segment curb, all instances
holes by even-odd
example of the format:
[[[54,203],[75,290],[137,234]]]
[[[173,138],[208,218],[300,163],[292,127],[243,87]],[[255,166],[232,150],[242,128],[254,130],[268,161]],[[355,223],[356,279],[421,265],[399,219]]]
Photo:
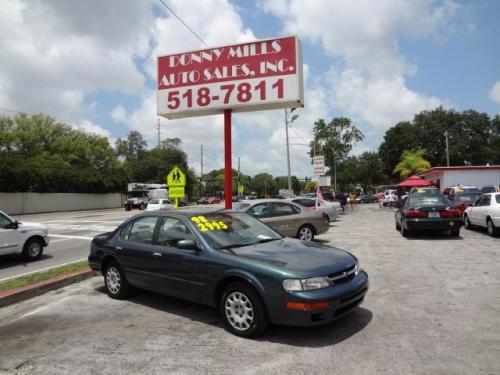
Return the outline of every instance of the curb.
[[[85,269],[61,275],[16,289],[0,293],[0,308],[6,306],[40,295],[52,290],[58,289],[79,281],[98,275],[98,272],[94,271],[89,268],[85,268]]]

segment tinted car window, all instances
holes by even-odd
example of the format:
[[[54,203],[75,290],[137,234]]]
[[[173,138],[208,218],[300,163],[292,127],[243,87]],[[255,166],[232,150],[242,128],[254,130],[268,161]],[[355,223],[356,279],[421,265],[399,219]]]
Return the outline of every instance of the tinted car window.
[[[295,207],[289,204],[281,203],[271,203],[271,208],[272,216],[284,216],[297,214],[298,209]]]
[[[500,203],[500,194],[496,194],[495,197],[497,203]]]
[[[291,202],[293,202],[299,204],[306,207],[314,207],[315,205],[315,201],[311,199],[296,199]]]
[[[251,205],[252,204],[244,203],[237,203],[234,208],[236,210],[240,211],[244,211],[250,207]]]
[[[410,196],[408,200],[408,207],[418,207],[438,205],[452,205],[452,202],[445,197],[440,195],[423,195],[419,196]]]
[[[158,199],[153,199],[148,202],[151,204],[158,204],[160,203]]]
[[[170,200],[166,199],[165,199],[161,201],[163,202],[161,203],[166,204],[173,204]]]
[[[269,209],[267,204],[263,203],[265,204],[258,204],[250,208],[247,212],[251,215],[256,217],[259,218],[269,217],[271,213]]]
[[[483,205],[485,206],[489,206],[491,201],[491,196],[489,195],[484,195],[483,198]]]
[[[158,244],[162,246],[176,246],[178,241],[188,239],[194,239],[194,237],[189,229],[184,222],[179,219],[171,217],[163,217],[159,228],[158,239]]]
[[[11,222],[9,218],[4,215],[0,213],[0,229],[8,229],[11,224]]]
[[[128,240],[129,235],[130,231],[131,228],[134,222],[132,221],[131,221],[120,230],[120,236],[119,234],[120,239],[124,240]]]
[[[458,194],[455,196],[455,200],[458,202],[474,202],[479,196],[479,194],[472,194],[466,193],[468,194]]]
[[[129,241],[143,243],[151,244],[153,240],[154,229],[157,221],[157,217],[145,217],[137,219],[135,222],[134,220],[128,239]]]

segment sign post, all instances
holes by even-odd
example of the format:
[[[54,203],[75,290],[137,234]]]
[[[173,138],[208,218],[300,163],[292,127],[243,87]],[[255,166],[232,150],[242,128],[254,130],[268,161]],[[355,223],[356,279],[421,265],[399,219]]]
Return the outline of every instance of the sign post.
[[[289,36],[210,48],[203,50],[184,52],[158,57],[158,76],[157,85],[158,91],[157,114],[168,119],[175,119],[216,114],[224,114],[225,208],[229,210],[232,206],[231,116],[233,112],[242,112],[262,110],[303,107],[303,89],[301,44],[297,36]]]
[[[175,166],[167,175],[168,195],[169,199],[175,199],[175,208],[178,208],[178,204],[179,198],[184,198],[185,194],[186,176],[179,167]]]

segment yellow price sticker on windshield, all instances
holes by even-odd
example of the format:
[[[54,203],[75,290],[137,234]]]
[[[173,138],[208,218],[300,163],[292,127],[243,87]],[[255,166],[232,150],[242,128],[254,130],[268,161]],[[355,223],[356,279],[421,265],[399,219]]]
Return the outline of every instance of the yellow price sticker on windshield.
[[[191,221],[193,221],[202,232],[218,230],[226,230],[229,228],[227,224],[222,221],[209,221],[203,216],[194,216],[196,217],[191,217]]]

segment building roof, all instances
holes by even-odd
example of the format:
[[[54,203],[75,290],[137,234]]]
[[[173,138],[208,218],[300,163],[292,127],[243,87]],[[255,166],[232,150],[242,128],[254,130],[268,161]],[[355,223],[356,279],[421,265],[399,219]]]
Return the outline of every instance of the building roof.
[[[462,171],[473,170],[500,170],[500,165],[493,165],[491,166],[462,166],[440,167],[433,167],[419,174],[419,176],[425,176],[434,172],[445,171],[456,171],[458,170]]]

